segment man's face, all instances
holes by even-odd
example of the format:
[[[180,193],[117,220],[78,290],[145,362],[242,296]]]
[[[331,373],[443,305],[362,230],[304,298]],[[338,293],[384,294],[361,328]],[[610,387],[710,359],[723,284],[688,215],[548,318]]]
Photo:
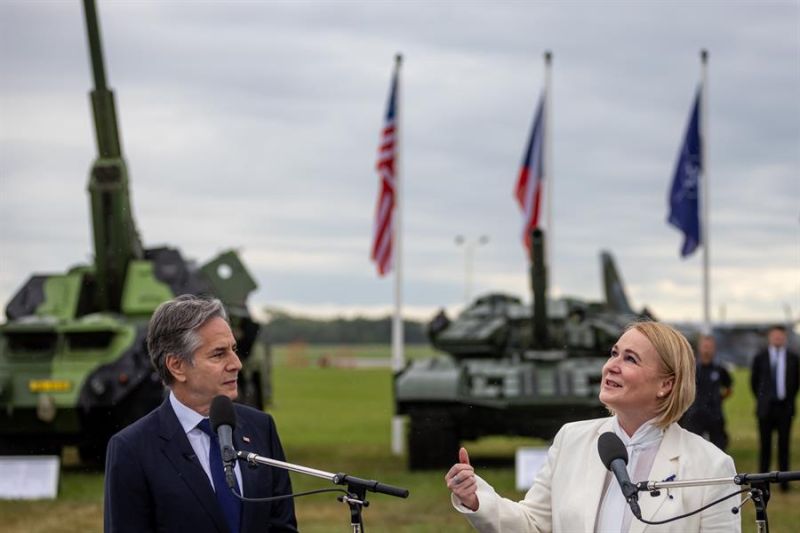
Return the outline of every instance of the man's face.
[[[771,329],[768,334],[768,341],[771,346],[779,347],[783,347],[786,342],[786,333],[779,329]]]
[[[173,389],[181,401],[201,414],[207,414],[212,399],[218,395],[224,395],[234,400],[238,396],[237,381],[238,373],[242,366],[236,352],[236,341],[227,322],[221,318],[216,317],[209,320],[196,331],[202,342],[193,355],[193,364],[188,364],[182,361],[173,363],[177,365],[177,371],[172,371],[175,378]]]
[[[715,342],[713,337],[701,337],[699,344],[699,350],[700,359],[703,364],[707,364],[711,363],[714,357],[715,351]]]

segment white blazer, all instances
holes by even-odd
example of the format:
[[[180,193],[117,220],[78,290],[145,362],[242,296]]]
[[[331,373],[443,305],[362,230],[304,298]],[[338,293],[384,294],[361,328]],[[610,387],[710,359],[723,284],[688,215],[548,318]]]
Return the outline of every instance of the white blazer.
[[[548,452],[548,458],[537,475],[534,484],[522,501],[516,502],[500,497],[489,484],[477,476],[479,507],[476,512],[469,511],[453,496],[454,505],[478,531],[496,533],[528,532],[591,533],[595,531],[597,515],[609,474],[600,460],[597,445],[599,435],[612,429],[611,417],[566,424],[561,428]],[[712,444],[672,423],[666,430],[655,458],[648,481],[662,481],[674,475],[674,480],[732,477],[736,474],[733,460]],[[640,493],[639,502],[643,518],[652,521],[663,520],[694,510],[736,490],[738,486],[731,484],[664,490],[656,498],[645,492]],[[633,517],[629,533],[664,533],[711,532],[728,533],[741,531],[741,514],[731,514],[731,508],[741,500],[737,495],[698,514],[662,525],[647,525]]]

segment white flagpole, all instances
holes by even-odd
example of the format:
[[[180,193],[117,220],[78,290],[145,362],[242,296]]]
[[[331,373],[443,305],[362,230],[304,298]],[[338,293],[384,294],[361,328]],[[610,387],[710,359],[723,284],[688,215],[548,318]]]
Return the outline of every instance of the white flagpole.
[[[701,171],[701,185],[700,196],[701,212],[700,229],[702,248],[702,273],[703,295],[703,327],[705,335],[711,334],[710,307],[709,256],[710,245],[709,240],[709,182],[708,133],[707,119],[708,115],[707,79],[708,51],[703,48],[700,53],[701,61],[700,127]]]
[[[544,249],[544,263],[548,279],[548,286],[553,287],[554,271],[551,264],[553,258],[554,240],[554,234],[552,220],[553,179],[552,170],[552,134],[551,127],[552,123],[551,70],[552,54],[549,50],[544,52],[545,71],[544,137],[543,162],[543,181],[545,189],[547,218],[546,222],[547,236]]]
[[[395,199],[394,219],[392,224],[393,238],[394,296],[394,310],[392,324],[392,350],[391,365],[394,375],[405,367],[403,322],[402,315],[402,283],[403,263],[402,244],[403,182],[401,170],[402,136],[402,111],[400,73],[402,61],[402,55],[398,53],[396,57],[396,72],[397,80],[395,100],[395,159],[394,163]],[[402,455],[404,451],[404,430],[403,417],[394,414],[392,418],[391,427],[391,450],[394,455]]]

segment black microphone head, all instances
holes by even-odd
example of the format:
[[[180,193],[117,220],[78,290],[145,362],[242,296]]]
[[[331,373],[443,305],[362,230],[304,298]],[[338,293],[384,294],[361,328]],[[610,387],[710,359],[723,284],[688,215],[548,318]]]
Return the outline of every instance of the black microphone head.
[[[224,395],[219,395],[213,398],[210,408],[209,416],[210,424],[213,432],[216,433],[218,428],[223,425],[229,425],[233,430],[236,426],[236,415],[233,404],[230,398]]]
[[[627,466],[628,460],[628,455],[625,446],[619,437],[614,432],[606,432],[600,435],[598,442],[598,450],[601,460],[606,468],[610,470],[612,462],[617,459],[622,459]]]

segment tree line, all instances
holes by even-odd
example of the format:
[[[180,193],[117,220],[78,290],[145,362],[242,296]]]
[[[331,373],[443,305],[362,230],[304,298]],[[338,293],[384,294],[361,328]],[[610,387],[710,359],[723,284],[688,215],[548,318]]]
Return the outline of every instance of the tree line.
[[[270,342],[278,344],[296,342],[304,342],[310,344],[366,344],[387,343],[391,341],[391,316],[373,319],[360,317],[350,319],[340,317],[329,319],[321,319],[295,315],[279,309],[267,308],[267,312],[270,318],[267,327]],[[425,333],[425,324],[418,321],[404,320],[404,338],[406,344],[423,344],[429,342]]]

